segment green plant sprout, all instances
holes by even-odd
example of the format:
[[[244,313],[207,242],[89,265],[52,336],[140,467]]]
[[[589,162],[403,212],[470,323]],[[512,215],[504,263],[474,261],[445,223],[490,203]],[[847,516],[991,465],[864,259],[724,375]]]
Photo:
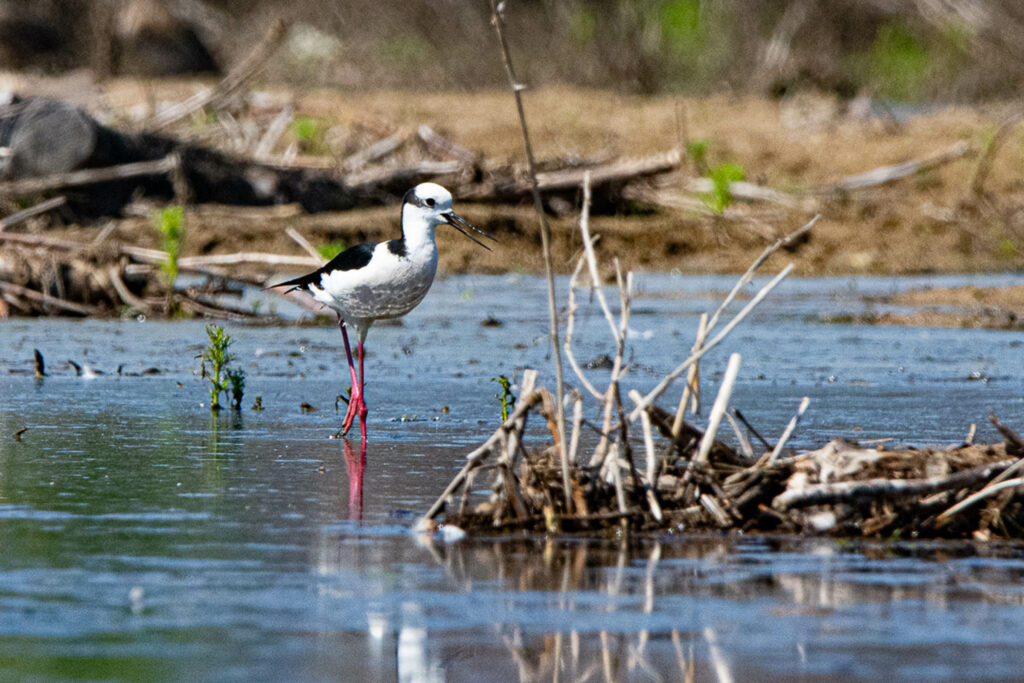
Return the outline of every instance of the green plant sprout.
[[[511,391],[511,381],[504,375],[491,379],[491,381],[499,383],[503,391],[499,394],[495,394],[495,397],[499,399],[501,406],[501,414],[503,423],[508,420],[510,411],[514,407],[516,400]]]
[[[724,163],[709,169],[709,174],[713,184],[712,192],[700,194],[701,200],[717,215],[722,215],[725,208],[731,204],[733,198],[730,189],[730,183],[745,180],[745,171],[741,165],[732,163]]]
[[[292,131],[298,141],[304,143],[310,143],[320,134],[320,124],[316,119],[309,117],[296,117],[291,125]]]
[[[178,260],[185,235],[184,208],[180,206],[169,206],[155,213],[153,222],[154,228],[161,234],[163,250],[167,253],[167,258],[161,267],[167,278],[169,288],[173,290],[175,280],[178,274]]]
[[[331,260],[346,249],[346,243],[342,241],[336,241],[321,245],[315,248],[317,251],[324,259]]]
[[[201,355],[201,367],[202,377],[211,383],[210,393],[211,399],[210,409],[215,412],[221,409],[220,397],[222,393],[228,398],[232,409],[240,409],[245,385],[245,374],[242,370],[228,367],[237,358],[234,354],[227,352],[233,341],[222,327],[210,323],[205,329],[210,343]],[[211,365],[207,371],[207,363]]]

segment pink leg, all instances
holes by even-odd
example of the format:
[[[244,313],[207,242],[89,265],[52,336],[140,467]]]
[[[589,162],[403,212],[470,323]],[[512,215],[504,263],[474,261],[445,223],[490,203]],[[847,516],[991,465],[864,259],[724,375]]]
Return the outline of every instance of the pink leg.
[[[368,413],[368,408],[365,402],[364,395],[365,382],[364,379],[364,347],[363,342],[361,339],[358,344],[359,362],[359,397],[360,395],[359,413],[361,432],[363,443],[365,447],[367,429],[366,420]]]
[[[342,434],[346,434],[351,427],[352,422],[355,416],[356,401],[359,391],[358,379],[347,333],[347,328],[343,319],[339,315],[339,326],[343,339],[350,373],[351,385],[351,394],[345,417],[342,424]]]
[[[350,430],[356,416],[360,417],[361,438],[365,443],[366,437],[366,416],[368,412],[363,396],[363,384],[362,380],[363,370],[363,344],[361,339],[359,343],[359,357],[360,363],[359,376],[357,377],[355,366],[347,333],[347,328],[344,321],[339,317],[339,325],[343,337],[351,378],[351,395],[345,417],[342,424],[342,434],[345,435]]]

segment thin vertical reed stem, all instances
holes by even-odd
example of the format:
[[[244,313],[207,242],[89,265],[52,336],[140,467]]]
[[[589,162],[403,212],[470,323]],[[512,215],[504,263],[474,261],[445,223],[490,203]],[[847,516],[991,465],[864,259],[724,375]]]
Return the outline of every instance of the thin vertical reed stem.
[[[516,78],[508,42],[504,30],[504,21],[498,6],[498,0],[490,0],[492,12],[492,19],[498,38],[505,68],[516,104],[527,159],[534,205],[540,221],[543,253],[548,286],[549,314],[552,346],[556,373],[556,415],[559,438],[558,444],[561,462],[566,510],[568,514],[572,512],[572,497],[570,483],[565,423],[563,371],[558,326],[555,289],[550,241],[550,226],[544,211],[536,176],[536,166],[529,135],[521,93],[523,88]]]

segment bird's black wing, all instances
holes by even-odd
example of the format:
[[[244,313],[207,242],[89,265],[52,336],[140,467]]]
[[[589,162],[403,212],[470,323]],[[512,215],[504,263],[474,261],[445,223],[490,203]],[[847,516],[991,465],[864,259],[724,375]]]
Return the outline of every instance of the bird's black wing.
[[[372,258],[376,243],[372,242],[366,242],[354,246],[343,251],[322,267],[312,272],[294,279],[272,285],[268,288],[284,286],[291,286],[293,290],[307,288],[311,284],[319,284],[321,276],[329,272],[355,270],[366,266]]]

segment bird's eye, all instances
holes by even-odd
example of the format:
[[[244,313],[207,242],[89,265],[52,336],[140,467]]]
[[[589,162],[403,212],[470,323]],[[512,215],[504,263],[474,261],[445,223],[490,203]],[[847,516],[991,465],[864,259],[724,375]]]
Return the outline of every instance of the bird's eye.
[[[429,207],[434,207],[436,204],[436,200],[432,198],[428,198],[425,200],[425,204]]]

